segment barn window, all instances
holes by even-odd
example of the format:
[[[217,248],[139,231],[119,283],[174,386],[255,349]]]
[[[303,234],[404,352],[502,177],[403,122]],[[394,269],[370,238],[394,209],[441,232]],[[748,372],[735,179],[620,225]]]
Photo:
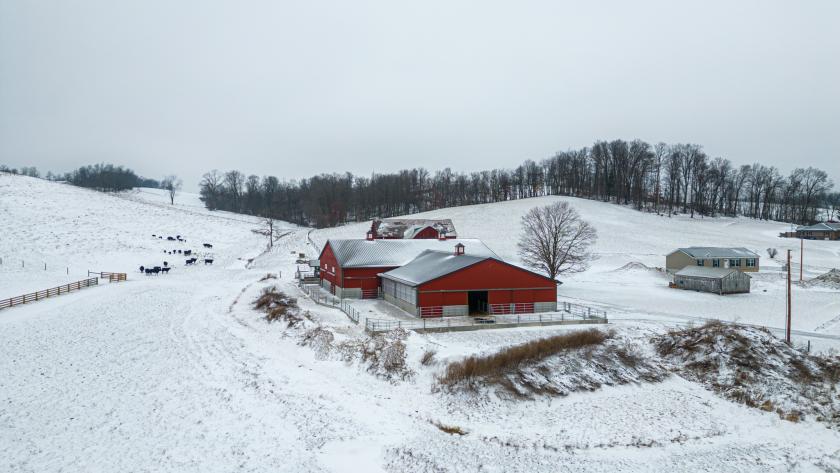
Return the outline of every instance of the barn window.
[[[748,260],[747,258],[746,265],[747,267],[754,268],[756,265],[756,260],[753,258],[749,258]]]

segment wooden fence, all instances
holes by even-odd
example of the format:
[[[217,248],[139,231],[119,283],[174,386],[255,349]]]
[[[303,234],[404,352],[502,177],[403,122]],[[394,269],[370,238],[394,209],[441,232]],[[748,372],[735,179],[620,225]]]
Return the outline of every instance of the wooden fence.
[[[98,285],[99,278],[89,278],[56,287],[7,299],[0,300],[0,309],[2,309],[37,301],[89,287]]]
[[[109,280],[109,282],[119,282],[127,280],[127,273],[100,272],[96,272],[88,271],[88,276],[93,274],[97,275],[102,278],[105,278]]]

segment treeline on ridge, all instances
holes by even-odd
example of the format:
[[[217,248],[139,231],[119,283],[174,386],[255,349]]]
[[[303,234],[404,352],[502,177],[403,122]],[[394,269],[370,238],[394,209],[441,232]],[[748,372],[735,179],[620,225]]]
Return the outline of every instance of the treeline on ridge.
[[[138,187],[146,187],[157,188],[161,187],[160,181],[139,176],[132,170],[125,167],[102,163],[93,165],[82,166],[75,170],[62,174],[55,174],[51,172],[47,172],[44,178],[48,180],[59,181],[65,181],[76,186],[109,192],[128,190]],[[4,165],[0,165],[0,171],[40,178],[42,174],[34,167],[10,168]]]
[[[735,166],[727,159],[709,156],[696,144],[650,144],[643,141],[597,141],[592,146],[558,153],[538,163],[529,159],[514,169],[496,169],[465,173],[445,169],[432,173],[422,168],[405,169],[398,172],[358,176],[347,173],[320,174],[307,179],[287,181],[271,176],[246,175],[236,169],[223,173],[215,169],[205,174],[200,183],[201,197],[208,209],[217,209],[281,219],[298,224],[324,227],[379,217],[388,217],[454,206],[488,203],[549,195],[574,196],[633,206],[640,210],[672,214],[744,216],[803,224],[812,223],[822,218],[833,218],[840,208],[840,193],[832,192],[833,184],[825,171],[811,167],[794,169],[788,176],[783,176],[776,167],[759,164]]]

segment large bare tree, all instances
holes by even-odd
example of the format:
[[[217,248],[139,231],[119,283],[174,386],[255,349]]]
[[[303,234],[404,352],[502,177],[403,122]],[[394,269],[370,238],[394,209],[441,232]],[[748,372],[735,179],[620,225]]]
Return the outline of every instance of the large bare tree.
[[[161,182],[161,188],[166,190],[170,199],[170,203],[174,206],[174,199],[177,194],[180,190],[182,186],[182,180],[173,175],[165,177]]]
[[[597,239],[597,232],[590,224],[583,220],[575,209],[565,201],[546,206],[533,208],[522,217],[523,233],[518,244],[519,254],[525,264],[538,269],[554,280],[558,275],[583,271],[588,267],[588,263],[592,257],[589,248]]]

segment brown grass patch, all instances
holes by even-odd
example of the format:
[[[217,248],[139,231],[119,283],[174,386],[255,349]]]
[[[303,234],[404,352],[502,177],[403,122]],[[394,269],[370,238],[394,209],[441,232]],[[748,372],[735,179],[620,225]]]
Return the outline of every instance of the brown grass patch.
[[[290,325],[294,325],[302,320],[298,310],[296,299],[292,298],[277,290],[276,286],[263,289],[261,294],[254,302],[254,308],[266,312],[266,319],[270,322],[287,319]]]
[[[427,366],[431,365],[434,362],[435,356],[437,352],[434,350],[426,350],[422,356],[420,361],[422,365]]]
[[[265,275],[260,279],[259,278],[259,282],[263,282],[268,280],[277,279],[277,275],[273,273],[268,273]]]
[[[448,434],[452,435],[456,435],[463,436],[467,434],[467,431],[458,426],[452,426],[440,423],[441,422],[432,422],[432,424],[440,430]]]
[[[531,341],[524,344],[509,347],[489,356],[471,356],[463,360],[449,364],[444,375],[437,380],[443,385],[449,386],[462,382],[487,377],[498,376],[520,367],[524,364],[534,363],[567,350],[602,344],[610,335],[599,330],[593,329],[573,331],[569,333]]]

